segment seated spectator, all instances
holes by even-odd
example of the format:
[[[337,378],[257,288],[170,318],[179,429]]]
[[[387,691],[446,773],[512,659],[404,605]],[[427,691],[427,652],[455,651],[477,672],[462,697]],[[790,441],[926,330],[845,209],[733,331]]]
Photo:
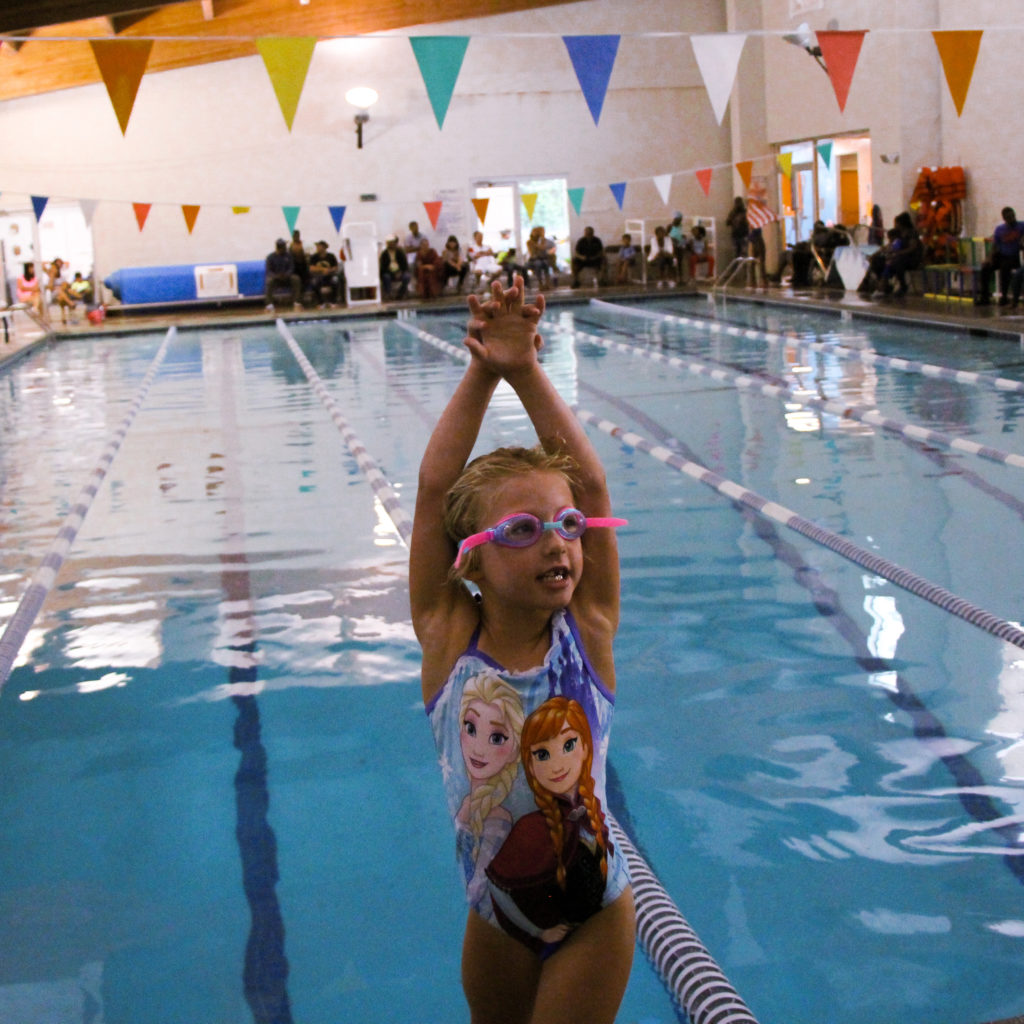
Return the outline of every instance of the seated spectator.
[[[327,302],[333,304],[340,301],[340,280],[338,259],[328,249],[328,243],[322,240],[315,243],[315,250],[308,263],[311,286],[314,296],[320,300],[320,308],[324,308],[324,291],[328,296]]]
[[[606,282],[606,258],[602,241],[595,235],[593,227],[586,226],[582,237],[577,241],[571,265],[572,269],[572,278],[571,287],[580,288],[580,272],[587,267],[595,269],[598,284],[603,286]]]
[[[274,312],[273,298],[275,290],[286,288],[290,290],[294,308],[299,308],[301,293],[301,279],[295,271],[293,259],[285,239],[279,237],[275,244],[275,250],[266,257],[265,266],[265,298],[267,311]]]
[[[616,270],[616,284],[628,284],[631,280],[631,275],[638,250],[633,246],[631,234],[627,233],[622,235],[622,241],[618,255],[618,262]]]
[[[399,247],[397,236],[392,234],[386,237],[385,246],[380,255],[380,274],[382,293],[385,300],[395,299],[402,300],[406,298],[411,278],[407,256],[403,248]],[[396,282],[399,286],[397,295],[393,296],[392,291]]]
[[[310,288],[310,274],[308,257],[303,243],[301,239],[300,231],[296,229],[292,234],[292,240],[289,246],[289,251],[292,257],[295,272],[300,278],[302,294]]]
[[[675,283],[674,277],[675,257],[671,243],[663,226],[658,225],[655,230],[655,235],[650,244],[648,262],[657,272],[657,288],[672,287]]]
[[[689,248],[690,240],[687,236],[683,224],[683,215],[682,211],[676,211],[673,216],[673,222],[665,229],[671,242],[676,262],[676,271],[679,283],[684,283],[687,264],[686,255]]]
[[[440,294],[440,284],[441,262],[439,255],[430,245],[429,240],[424,237],[420,241],[416,256],[415,266],[417,287],[421,299],[430,299],[436,297]]]
[[[697,278],[697,269],[700,264],[705,264],[707,269],[705,277],[714,278],[715,257],[708,244],[706,228],[699,224],[693,226],[691,230],[691,239],[689,243],[689,270],[691,278]]]
[[[467,248],[467,255],[470,265],[470,271],[473,276],[473,289],[483,291],[495,277],[500,275],[502,268],[492,248],[484,243],[482,232],[478,230],[473,233],[473,242]],[[503,231],[503,235],[510,234]]]
[[[33,308],[42,316],[43,310],[43,299],[39,280],[35,274],[33,262],[26,262],[23,267],[23,274],[16,279],[16,295],[17,301]]]
[[[502,244],[509,247],[500,250],[496,257],[499,265],[506,274],[508,287],[511,288],[515,274],[520,274],[525,280],[528,272],[525,265],[521,263],[521,257],[517,255],[516,247],[508,245],[511,240],[511,230],[504,228],[501,232]]]
[[[551,287],[556,253],[556,246],[553,240],[546,237],[543,226],[537,226],[531,230],[527,243],[527,261],[526,268],[536,276],[540,291]]]
[[[440,289],[442,293],[452,277],[457,277],[457,293],[461,293],[462,287],[469,270],[469,261],[463,256],[460,245],[455,235],[449,235],[441,254],[439,277]]]
[[[868,270],[858,289],[862,292],[870,291],[872,284],[876,285],[874,295],[886,295],[894,292],[893,279],[898,283],[894,294],[898,296],[906,293],[908,286],[905,274],[907,270],[915,269],[920,263],[923,249],[919,234],[909,213],[903,212],[894,218],[893,227],[888,233],[889,237],[888,243],[870,257]]]
[[[86,305],[90,305],[93,301],[93,285],[91,281],[83,278],[81,272],[75,272],[74,278],[69,287],[70,292],[75,299],[82,302]]]
[[[981,265],[979,293],[975,301],[977,305],[989,305],[993,278],[998,275],[1000,296],[999,305],[1006,305],[1010,302],[1011,278],[1015,271],[1021,266],[1020,253],[1024,238],[1024,224],[1016,219],[1014,208],[1007,206],[1001,212],[1003,221],[995,228],[992,239],[991,256]]]

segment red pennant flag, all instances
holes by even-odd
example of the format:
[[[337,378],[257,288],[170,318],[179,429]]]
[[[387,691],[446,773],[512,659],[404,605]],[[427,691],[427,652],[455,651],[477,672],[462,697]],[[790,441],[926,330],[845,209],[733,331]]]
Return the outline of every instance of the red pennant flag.
[[[152,203],[132,203],[138,225],[140,231],[142,230],[151,208]]]
[[[841,112],[844,110],[853,76],[866,30],[860,31],[821,31],[816,33],[817,39]]]
[[[484,225],[489,202],[489,198],[472,198],[472,203],[476,212],[481,225]]]
[[[737,162],[735,166],[743,182],[745,189],[749,189],[753,164],[752,160]]]
[[[189,234],[191,234],[200,208],[198,205],[182,205],[182,210]]]
[[[443,202],[441,201],[426,201],[423,203],[433,228],[436,229]]]
[[[703,190],[705,195],[709,195],[710,186],[712,175],[712,168],[707,168],[696,171],[696,177]]]

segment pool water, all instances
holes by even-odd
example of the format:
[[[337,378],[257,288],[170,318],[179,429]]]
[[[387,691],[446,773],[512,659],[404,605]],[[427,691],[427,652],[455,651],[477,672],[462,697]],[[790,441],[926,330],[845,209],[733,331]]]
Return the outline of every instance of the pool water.
[[[0,695],[0,1019],[7,1023],[447,1022],[467,1019],[458,979],[462,919],[451,832],[418,688],[418,652],[408,619],[405,545],[279,331],[271,325],[178,333]],[[622,529],[623,613],[617,648],[619,699],[612,751],[611,808],[760,1022],[986,1022],[1022,1013],[1024,761],[1024,658],[1021,651],[594,429]],[[581,304],[547,314],[545,366],[571,403],[682,454],[1011,622],[1021,619],[1023,472],[606,348],[594,336],[706,362],[1018,453],[1024,396],[842,360],[842,346],[1024,379],[1022,351],[1007,339],[827,317],[798,310],[673,298],[644,309],[744,326],[747,337]],[[163,335],[61,342],[0,372],[0,619],[7,621],[163,341]],[[461,375],[463,363],[388,319],[293,324],[290,331],[409,512],[428,431]],[[680,1018],[660,979],[639,950],[619,1021],[658,1024]],[[532,439],[514,396],[501,390],[485,423],[479,449]],[[419,316],[417,328],[457,346],[464,316]]]

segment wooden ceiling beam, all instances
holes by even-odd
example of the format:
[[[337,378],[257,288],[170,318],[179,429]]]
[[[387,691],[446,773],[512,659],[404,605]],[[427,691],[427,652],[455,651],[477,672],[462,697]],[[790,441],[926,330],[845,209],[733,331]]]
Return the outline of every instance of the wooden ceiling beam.
[[[119,14],[109,1],[98,0],[93,6],[109,8],[88,19],[38,29],[17,54],[0,47],[0,101],[101,82],[88,38],[158,37],[147,64],[148,73],[255,55],[258,36],[348,36],[452,20],[459,20],[552,6],[566,0],[446,0],[440,7],[435,0],[362,0],[357,4],[315,1],[301,7],[298,0],[210,0],[216,17],[206,18],[206,3],[176,3],[141,11],[130,25],[120,19],[140,9],[129,0],[120,0],[123,9]],[[88,7],[86,0],[61,5],[67,8]],[[43,8],[55,6],[47,0],[35,0]],[[182,43],[161,37],[184,36]],[[46,42],[48,35],[61,41]]]

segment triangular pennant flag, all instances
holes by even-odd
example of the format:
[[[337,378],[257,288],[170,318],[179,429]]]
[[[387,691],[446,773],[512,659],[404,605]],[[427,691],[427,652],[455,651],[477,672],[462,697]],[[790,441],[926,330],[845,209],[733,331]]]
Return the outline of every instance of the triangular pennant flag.
[[[132,203],[139,230],[142,231],[152,205],[151,203],[136,203]]]
[[[853,76],[866,30],[858,31],[821,31],[816,33],[817,41],[839,105],[840,111],[844,110]]]
[[[182,205],[182,210],[183,214],[189,234],[191,234],[200,209],[200,205]]]
[[[620,35],[593,35],[589,36],[562,36],[566,46],[580,85],[596,126],[599,121],[608,84],[615,60],[620,39]]]
[[[443,201],[425,201],[423,204],[431,224],[432,228],[436,229],[443,203]]]
[[[783,175],[788,178],[792,175],[792,164],[793,156],[791,152],[779,154],[776,158],[778,168]]]
[[[107,39],[91,39],[90,43],[94,58],[104,82],[121,130],[125,134],[137,94],[153,44],[153,40]]]
[[[820,155],[827,169],[830,168],[830,163],[833,146],[833,141],[818,143],[817,150],[818,154]]]
[[[568,188],[568,196],[577,214],[580,215],[582,203],[585,191],[585,187]]]
[[[713,168],[706,168],[695,172],[698,181],[705,195],[709,195]]]
[[[689,38],[718,124],[722,122],[737,74],[738,66],[746,35],[739,33],[718,33],[707,35],[694,35]]]
[[[736,162],[735,166],[744,185],[744,189],[749,189],[753,164],[752,160]]]
[[[479,221],[482,226],[485,222],[489,202],[489,198],[474,198],[471,200]]]
[[[295,115],[317,39],[313,37],[256,38],[257,48],[263,60],[287,126],[291,130]]]
[[[298,206],[283,206],[282,211],[285,217],[289,233],[293,233],[296,225],[298,216],[301,208]]]
[[[439,128],[442,128],[470,38],[463,36],[413,36],[410,40],[428,95]]]
[[[520,196],[526,210],[528,219],[532,221],[538,195],[537,193],[525,193]]]
[[[91,227],[93,215],[98,204],[98,200],[92,199],[79,199],[79,205],[84,219],[87,226]]]
[[[933,37],[938,49],[948,87],[959,117],[970,85],[982,35],[982,30],[962,30],[960,31],[933,31]]]
[[[35,215],[36,221],[39,222],[48,202],[48,197],[44,196],[31,196],[31,200]]]
[[[335,229],[340,232],[343,220],[346,210],[346,206],[333,205],[328,207]]]
[[[793,210],[792,179],[788,176],[783,176],[781,180],[782,190],[782,205],[788,212]]]
[[[626,187],[626,182],[610,184],[609,186],[616,200],[619,209],[622,210]]]
[[[672,177],[672,173],[655,176],[653,179],[655,185],[664,204],[668,206]]]
[[[232,213],[237,215],[242,214],[248,213],[250,211],[250,207],[246,206],[232,206]]]

